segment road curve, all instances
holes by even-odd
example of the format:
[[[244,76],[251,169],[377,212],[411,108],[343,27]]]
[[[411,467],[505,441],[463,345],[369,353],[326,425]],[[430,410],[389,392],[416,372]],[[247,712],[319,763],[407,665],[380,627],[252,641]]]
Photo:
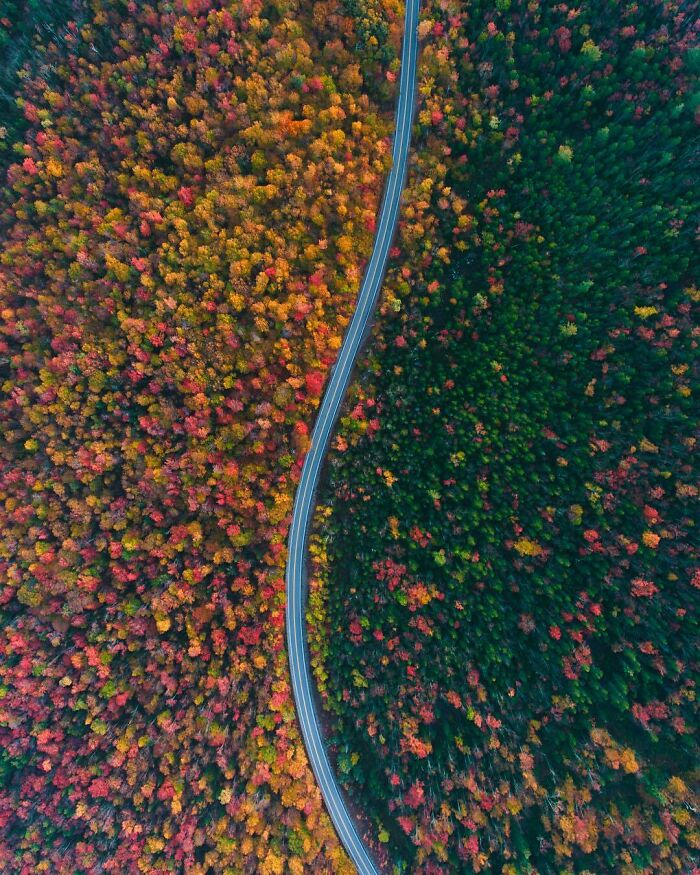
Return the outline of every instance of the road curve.
[[[305,613],[307,597],[306,557],[309,528],[315,505],[315,491],[334,425],[338,415],[365,332],[377,302],[398,217],[402,191],[405,183],[414,111],[418,40],[417,31],[420,0],[406,0],[399,93],[393,142],[392,163],[380,209],[373,251],[360,287],[357,305],[323,396],[311,437],[311,446],[305,458],[294,504],[289,536],[286,575],[286,631],[291,680],[298,718],[306,750],[328,811],[343,845],[361,875],[378,875],[377,868],[360,838],[340,792],[324,746],[318,714],[315,709],[307,643]]]

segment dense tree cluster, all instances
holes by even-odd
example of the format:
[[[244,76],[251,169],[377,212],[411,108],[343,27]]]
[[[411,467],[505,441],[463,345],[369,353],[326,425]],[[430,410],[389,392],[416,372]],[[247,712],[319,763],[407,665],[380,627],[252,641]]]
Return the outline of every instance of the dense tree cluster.
[[[13,144],[21,139],[27,127],[27,121],[17,107],[15,98],[23,78],[42,64],[46,44],[60,44],[64,47],[72,41],[71,32],[66,26],[69,21],[83,21],[87,10],[85,0],[53,0],[49,4],[43,0],[4,0],[0,6],[0,167],[5,166],[11,158]],[[50,69],[44,68],[43,75],[50,76]]]
[[[574,6],[526,0],[458,3],[445,0],[428,8],[423,23],[417,170],[412,178],[399,241],[414,254],[390,272],[380,325],[360,384],[341,422],[314,548],[318,567],[309,612],[318,685],[332,719],[338,769],[355,801],[370,817],[397,870],[426,875],[446,872],[561,873],[666,873],[697,871],[697,749],[698,468],[697,462],[698,290],[692,281],[698,216],[698,99],[690,90],[700,64],[695,17],[681,2],[588,2]]]
[[[352,50],[359,57],[363,75],[370,94],[381,100],[391,88],[386,83],[395,81],[395,76],[400,64],[395,40],[391,39],[391,19],[387,16],[386,0],[342,0],[343,10],[353,19],[355,36]]]
[[[23,87],[19,104],[29,129],[7,174],[0,246],[0,730],[0,870],[19,874],[109,872],[263,873],[344,872],[349,866],[325,814],[295,724],[283,641],[285,541],[294,491],[313,413],[351,311],[372,239],[377,202],[389,160],[390,116],[369,99],[355,49],[355,22],[338,0],[299,5],[291,0],[165,0],[134,2],[92,0],[86,22],[67,24],[69,42],[48,47],[45,67]],[[392,40],[401,21],[388,6]]]

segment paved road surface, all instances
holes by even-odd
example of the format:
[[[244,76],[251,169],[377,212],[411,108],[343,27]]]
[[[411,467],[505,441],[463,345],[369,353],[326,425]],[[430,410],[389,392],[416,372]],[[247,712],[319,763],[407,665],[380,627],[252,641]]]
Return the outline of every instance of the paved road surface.
[[[361,875],[378,875],[378,870],[360,839],[351,816],[347,809],[330,765],[321,734],[319,719],[314,706],[312,680],[307,648],[305,614],[307,591],[305,571],[308,531],[315,504],[315,492],[328,445],[364,334],[376,305],[398,216],[401,196],[405,181],[413,119],[418,40],[417,35],[419,0],[406,0],[404,37],[402,51],[400,84],[393,144],[393,160],[380,210],[373,252],[362,282],[355,311],[324,394],[312,434],[310,451],[306,455],[295,500],[289,536],[286,576],[287,604],[286,623],[287,641],[293,693],[306,750],[329,813],[342,843]]]

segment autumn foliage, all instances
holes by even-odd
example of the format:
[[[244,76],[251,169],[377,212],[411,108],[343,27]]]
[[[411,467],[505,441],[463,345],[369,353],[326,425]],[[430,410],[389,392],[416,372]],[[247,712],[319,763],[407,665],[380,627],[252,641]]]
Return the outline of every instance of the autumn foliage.
[[[697,99],[689,92],[698,67],[697,27],[686,5],[668,2],[556,4],[507,0],[462,4],[438,1],[424,11],[417,154],[398,244],[412,256],[394,261],[374,342],[340,426],[315,544],[318,573],[310,607],[318,685],[331,716],[339,773],[397,870],[424,875],[447,872],[558,873],[683,873],[697,871],[697,610],[699,601],[697,419],[698,333],[693,251],[697,229]]]
[[[12,159],[12,146],[22,139],[28,127],[28,121],[18,109],[15,97],[23,79],[40,69],[47,79],[53,78],[50,64],[46,64],[46,50],[49,45],[68,45],[72,40],[72,29],[77,21],[81,22],[85,19],[87,8],[84,0],[53,0],[49,3],[39,0],[4,0],[0,6],[0,168],[5,168]]]
[[[0,251],[0,582],[0,870],[19,874],[109,872],[264,873],[343,872],[348,865],[322,807],[295,724],[283,640],[285,544],[291,503],[319,394],[353,306],[389,155],[390,114],[369,100],[357,54],[355,21],[336,0],[314,3],[206,0],[143,3],[91,1],[87,24],[68,24],[67,43],[47,48],[45,71],[26,82],[18,103],[29,128],[6,175]],[[385,5],[390,41],[400,33],[400,9]]]

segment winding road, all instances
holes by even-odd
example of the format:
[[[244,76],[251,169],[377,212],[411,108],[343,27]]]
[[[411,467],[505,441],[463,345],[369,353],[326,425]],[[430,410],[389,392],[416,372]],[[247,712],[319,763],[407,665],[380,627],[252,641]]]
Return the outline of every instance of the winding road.
[[[380,209],[373,251],[360,288],[357,305],[323,396],[311,437],[311,446],[305,458],[294,504],[289,536],[286,575],[287,612],[286,627],[290,672],[297,713],[306,750],[328,811],[342,844],[361,875],[378,875],[378,870],[358,834],[353,819],[346,806],[328,759],[315,706],[307,642],[305,614],[307,597],[306,558],[309,528],[315,505],[315,493],[333,428],[349,383],[355,361],[377,302],[398,217],[402,191],[405,183],[414,111],[418,40],[419,0],[406,0],[399,93],[393,142],[392,163]]]

